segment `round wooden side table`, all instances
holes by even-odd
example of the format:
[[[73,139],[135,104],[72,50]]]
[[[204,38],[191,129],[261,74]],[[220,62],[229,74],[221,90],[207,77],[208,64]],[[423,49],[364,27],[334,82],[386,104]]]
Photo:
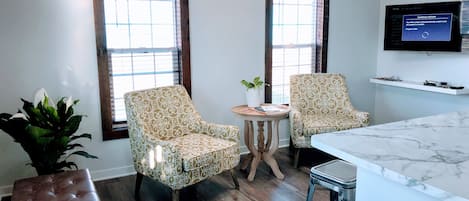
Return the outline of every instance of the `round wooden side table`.
[[[244,120],[244,140],[246,145],[250,152],[248,158],[241,163],[241,169],[246,170],[251,161],[251,168],[248,177],[248,181],[253,181],[255,176],[257,167],[262,160],[266,162],[271,167],[272,171],[277,178],[282,179],[285,177],[280,170],[278,165],[273,155],[278,148],[279,142],[279,121],[282,119],[287,118],[290,110],[288,106],[280,105],[264,104],[261,106],[267,107],[274,110],[272,111],[262,112],[253,108],[247,107],[247,105],[234,106],[231,111]],[[256,121],[258,126],[258,138],[257,149],[254,144],[254,129],[253,122]],[[265,142],[264,131],[264,122],[267,122],[267,139]]]

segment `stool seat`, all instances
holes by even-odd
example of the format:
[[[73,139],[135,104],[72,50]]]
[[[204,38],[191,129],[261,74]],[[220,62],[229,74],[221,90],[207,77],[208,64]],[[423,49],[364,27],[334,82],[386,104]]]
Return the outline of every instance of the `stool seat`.
[[[311,169],[311,176],[317,176],[334,181],[344,186],[345,187],[355,187],[356,179],[356,167],[349,163],[342,160],[333,160],[316,166]]]
[[[314,192],[315,185],[320,185],[330,190],[331,190],[331,200],[348,201],[355,201],[356,173],[356,167],[353,165],[345,161],[337,159],[315,166],[311,169],[310,180],[310,184],[308,192],[307,201],[311,201],[313,196]]]
[[[67,171],[49,175],[43,175],[35,177],[23,179],[15,181],[12,197],[11,201],[100,201],[87,168],[83,170]]]

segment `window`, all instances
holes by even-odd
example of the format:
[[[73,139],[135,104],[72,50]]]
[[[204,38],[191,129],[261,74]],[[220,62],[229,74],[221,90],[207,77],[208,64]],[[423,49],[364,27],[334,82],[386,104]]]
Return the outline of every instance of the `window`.
[[[290,75],[296,74],[320,72],[326,73],[328,14],[329,0],[267,0],[266,35],[266,83],[271,84],[266,89],[265,102],[279,104],[288,104],[290,93],[289,79]]]
[[[126,116],[123,96],[125,92],[177,84],[183,84],[190,94],[190,65],[188,5],[188,0],[94,0],[97,49],[103,133],[103,139],[106,140],[127,137]]]

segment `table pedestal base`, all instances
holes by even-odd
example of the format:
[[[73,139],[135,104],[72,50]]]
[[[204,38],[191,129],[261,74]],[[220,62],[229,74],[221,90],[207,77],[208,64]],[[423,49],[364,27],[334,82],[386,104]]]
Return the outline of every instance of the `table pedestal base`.
[[[266,142],[264,142],[264,121],[257,121],[258,127],[258,144],[256,149],[254,142],[254,130],[252,121],[247,120],[245,121],[244,136],[245,144],[251,152],[246,159],[242,162],[241,167],[242,170],[246,170],[250,162],[251,166],[250,171],[248,177],[248,181],[253,181],[258,166],[261,161],[265,161],[271,168],[275,176],[279,179],[284,179],[284,176],[280,170],[278,164],[273,156],[273,155],[278,148],[279,138],[279,133],[278,129],[279,125],[279,120],[274,120],[273,130],[272,127],[272,121],[267,121],[268,125],[268,138]]]

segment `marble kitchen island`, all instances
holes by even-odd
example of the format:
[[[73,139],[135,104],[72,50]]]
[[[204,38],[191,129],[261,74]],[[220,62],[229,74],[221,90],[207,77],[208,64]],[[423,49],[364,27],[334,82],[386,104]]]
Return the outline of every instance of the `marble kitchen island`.
[[[312,136],[311,143],[313,147],[352,163],[357,166],[357,178],[356,201],[402,201],[406,200],[417,201],[431,201],[435,200],[454,201],[469,201],[469,111],[465,111],[426,117],[350,130],[317,135]]]

